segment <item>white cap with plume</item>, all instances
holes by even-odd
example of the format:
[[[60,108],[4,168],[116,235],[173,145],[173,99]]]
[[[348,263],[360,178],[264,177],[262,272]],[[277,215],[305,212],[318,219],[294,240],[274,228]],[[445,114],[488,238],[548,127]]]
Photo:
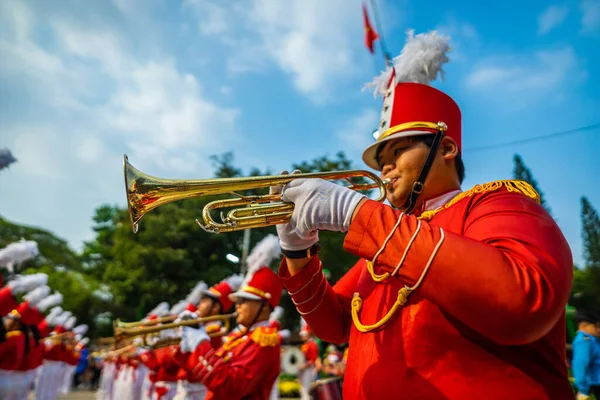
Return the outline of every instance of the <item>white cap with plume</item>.
[[[42,285],[29,292],[23,296],[23,300],[27,301],[30,307],[35,307],[37,304],[48,296],[51,290],[49,286],[45,285]]]
[[[12,243],[0,250],[0,266],[6,266],[9,271],[13,273],[14,266],[33,258],[39,254],[37,243],[34,241],[27,241],[23,239],[21,241]]]
[[[204,281],[199,281],[195,286],[186,298],[186,302],[189,303],[196,305],[199,303],[202,297],[202,293],[206,290],[207,290],[208,286]]]
[[[42,312],[44,312],[51,307],[57,306],[57,305],[61,304],[63,300],[63,295],[59,292],[55,292],[55,293],[47,297],[40,301],[37,305],[38,310]]]
[[[41,273],[35,273],[37,274],[25,275],[26,276],[19,275],[14,279],[8,282],[8,286],[10,287],[13,294],[17,294],[31,291],[32,290],[39,286],[47,284],[48,278],[47,274]]]
[[[443,64],[449,61],[446,53],[450,51],[449,42],[450,38],[440,34],[435,31],[414,35],[414,30],[407,31],[407,41],[400,54],[393,59],[393,70],[396,83],[405,82],[409,82],[427,84],[436,79],[439,73],[443,78],[444,73],[442,68]],[[392,67],[388,66],[387,69],[378,76],[371,82],[365,85],[366,88],[375,88],[374,94],[384,96],[388,88],[392,73]]]
[[[275,235],[269,234],[262,239],[252,250],[247,259],[247,273],[242,284],[242,286],[246,285],[251,280],[254,275],[254,273],[264,266],[269,266],[273,260],[280,258],[281,250],[278,237]]]
[[[77,319],[75,316],[70,316],[63,325],[63,327],[67,330],[71,330],[75,326]]]
[[[80,324],[82,325],[79,325],[72,329],[75,334],[83,335],[82,336],[86,334],[88,330],[88,325],[84,324]]]

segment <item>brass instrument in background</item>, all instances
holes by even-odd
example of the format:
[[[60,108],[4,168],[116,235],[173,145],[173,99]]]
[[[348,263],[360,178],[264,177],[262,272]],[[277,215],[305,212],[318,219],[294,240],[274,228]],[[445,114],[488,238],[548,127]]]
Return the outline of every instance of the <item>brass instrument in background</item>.
[[[220,233],[279,224],[288,222],[292,215],[294,204],[282,202],[280,194],[273,194],[244,196],[235,192],[284,185],[296,179],[305,178],[319,178],[329,180],[344,180],[350,183],[348,188],[358,191],[379,188],[380,194],[375,200],[380,202],[385,199],[389,180],[383,180],[369,171],[354,170],[335,172],[301,173],[301,174],[254,177],[193,180],[181,180],[157,178],[143,173],[132,166],[124,154],[124,173],[127,201],[133,232],[138,233],[138,223],[147,212],[162,205],[184,199],[209,195],[232,194],[235,198],[210,202],[204,207],[202,215],[203,222],[196,220],[199,226],[207,232]],[[216,222],[212,217],[211,212],[216,209],[237,207],[246,206],[229,211],[226,216],[221,213],[221,222]],[[368,178],[374,183],[353,183],[352,178]]]
[[[177,317],[178,316],[172,315],[167,316],[151,320],[143,320],[132,322],[124,322],[117,319],[114,322],[114,327],[123,328],[130,328],[150,326],[176,321]]]
[[[230,320],[236,317],[237,313],[231,313],[187,320],[174,323],[168,323],[160,325],[147,327],[143,327],[125,328],[115,327],[114,337],[118,339],[122,338],[142,336],[155,333],[169,329],[175,329],[180,327],[197,325],[209,322],[220,321],[224,322],[224,327],[217,332],[209,333],[208,336],[212,338],[225,335],[230,330]]]

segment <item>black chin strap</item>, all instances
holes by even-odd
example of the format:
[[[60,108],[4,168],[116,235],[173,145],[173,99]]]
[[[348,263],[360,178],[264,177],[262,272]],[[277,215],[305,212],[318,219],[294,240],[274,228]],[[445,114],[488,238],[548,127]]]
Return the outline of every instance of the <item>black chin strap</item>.
[[[423,190],[424,184],[435,158],[443,136],[443,129],[439,129],[435,134],[430,150],[417,180],[413,184],[411,192],[403,207],[405,214],[410,214],[413,210],[416,204],[417,199]]]

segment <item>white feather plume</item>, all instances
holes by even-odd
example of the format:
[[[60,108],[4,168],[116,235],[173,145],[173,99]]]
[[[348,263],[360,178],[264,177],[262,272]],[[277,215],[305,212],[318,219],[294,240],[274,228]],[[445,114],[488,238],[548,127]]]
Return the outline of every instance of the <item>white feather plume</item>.
[[[9,288],[10,287],[13,294],[28,292],[34,289],[39,286],[47,284],[48,278],[47,274],[41,273],[34,274],[22,276],[18,276],[13,280],[8,283]]]
[[[61,314],[54,318],[54,321],[55,325],[59,325],[64,326],[64,325],[68,319],[69,318],[71,317],[72,313],[68,311],[65,311],[61,313]]]
[[[24,300],[27,301],[30,307],[35,307],[38,303],[49,295],[51,290],[49,286],[45,285],[42,285],[29,292],[25,295],[23,297]]]
[[[284,311],[283,307],[279,306],[278,306],[274,308],[269,317],[269,321],[281,321],[282,316],[283,318]]]
[[[208,286],[204,281],[199,281],[192,290],[187,296],[185,301],[192,304],[197,305],[200,301],[201,300],[203,291],[207,290]],[[175,313],[178,314],[180,313]]]
[[[46,317],[46,319],[50,318],[54,318],[62,313],[63,311],[62,307],[58,306],[56,306],[52,308]]]
[[[70,316],[63,325],[63,327],[67,330],[71,330],[75,326],[77,319],[75,316]]]
[[[15,266],[35,257],[39,254],[37,243],[34,241],[21,240],[21,241],[12,243],[0,250],[0,266],[6,266],[8,270],[12,272]]]
[[[56,306],[62,303],[63,299],[63,295],[59,292],[55,292],[55,293],[47,297],[40,301],[37,305],[38,310],[42,312],[46,311],[48,308]]]
[[[75,334],[83,335],[82,336],[86,334],[88,330],[88,325],[84,324],[80,324],[82,325],[79,325],[72,329]]]
[[[393,65],[395,76],[395,83],[408,82],[427,84],[436,79],[439,73],[443,79],[444,73],[442,67],[445,63],[449,61],[447,54],[450,50],[449,42],[450,38],[440,34],[436,31],[414,35],[414,30],[407,31],[407,40],[405,45],[400,54],[393,59]],[[366,84],[364,88],[374,88],[374,94],[384,96],[392,73],[392,67],[389,67],[378,76],[374,78],[372,82]]]
[[[89,340],[91,340],[87,337],[85,337],[78,342],[83,346],[87,346],[89,344]]]
[[[169,312],[169,304],[166,302],[160,302],[154,309],[148,313],[148,316],[153,315],[161,316],[164,315]]]
[[[180,300],[180,301],[174,304],[171,308],[169,312],[170,315],[178,315],[182,312],[184,311],[188,304],[189,303],[185,300]]]
[[[225,280],[231,288],[233,292],[234,292],[238,291],[241,286],[243,281],[244,281],[244,277],[241,275],[234,274],[236,275],[232,275],[225,279]]]
[[[252,250],[247,259],[247,273],[242,284],[243,285],[248,283],[259,269],[263,267],[268,267],[273,260],[279,258],[281,251],[278,237],[274,235],[269,234],[258,243]]]

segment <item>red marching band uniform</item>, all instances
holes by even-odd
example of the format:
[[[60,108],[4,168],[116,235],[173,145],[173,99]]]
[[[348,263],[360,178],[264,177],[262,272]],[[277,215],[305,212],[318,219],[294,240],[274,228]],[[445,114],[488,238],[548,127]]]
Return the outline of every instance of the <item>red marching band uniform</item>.
[[[279,275],[302,316],[319,338],[332,343],[350,343],[343,388],[344,400],[361,399],[569,399],[574,397],[567,376],[565,357],[565,307],[572,278],[572,257],[568,244],[556,223],[539,203],[539,196],[528,184],[518,181],[496,181],[426,199],[422,208],[408,215],[378,202],[367,200],[355,214],[344,242],[344,250],[362,258],[332,287],[326,280],[319,257],[315,255],[302,271],[291,277],[285,258],[280,266]],[[375,158],[376,149],[382,142],[400,137],[437,133],[440,120],[448,126],[444,134],[454,139],[461,149],[461,114],[458,106],[450,96],[426,84],[401,81],[401,71],[394,70],[386,86],[380,133],[376,142],[365,151],[363,158],[371,168],[380,169]]]

